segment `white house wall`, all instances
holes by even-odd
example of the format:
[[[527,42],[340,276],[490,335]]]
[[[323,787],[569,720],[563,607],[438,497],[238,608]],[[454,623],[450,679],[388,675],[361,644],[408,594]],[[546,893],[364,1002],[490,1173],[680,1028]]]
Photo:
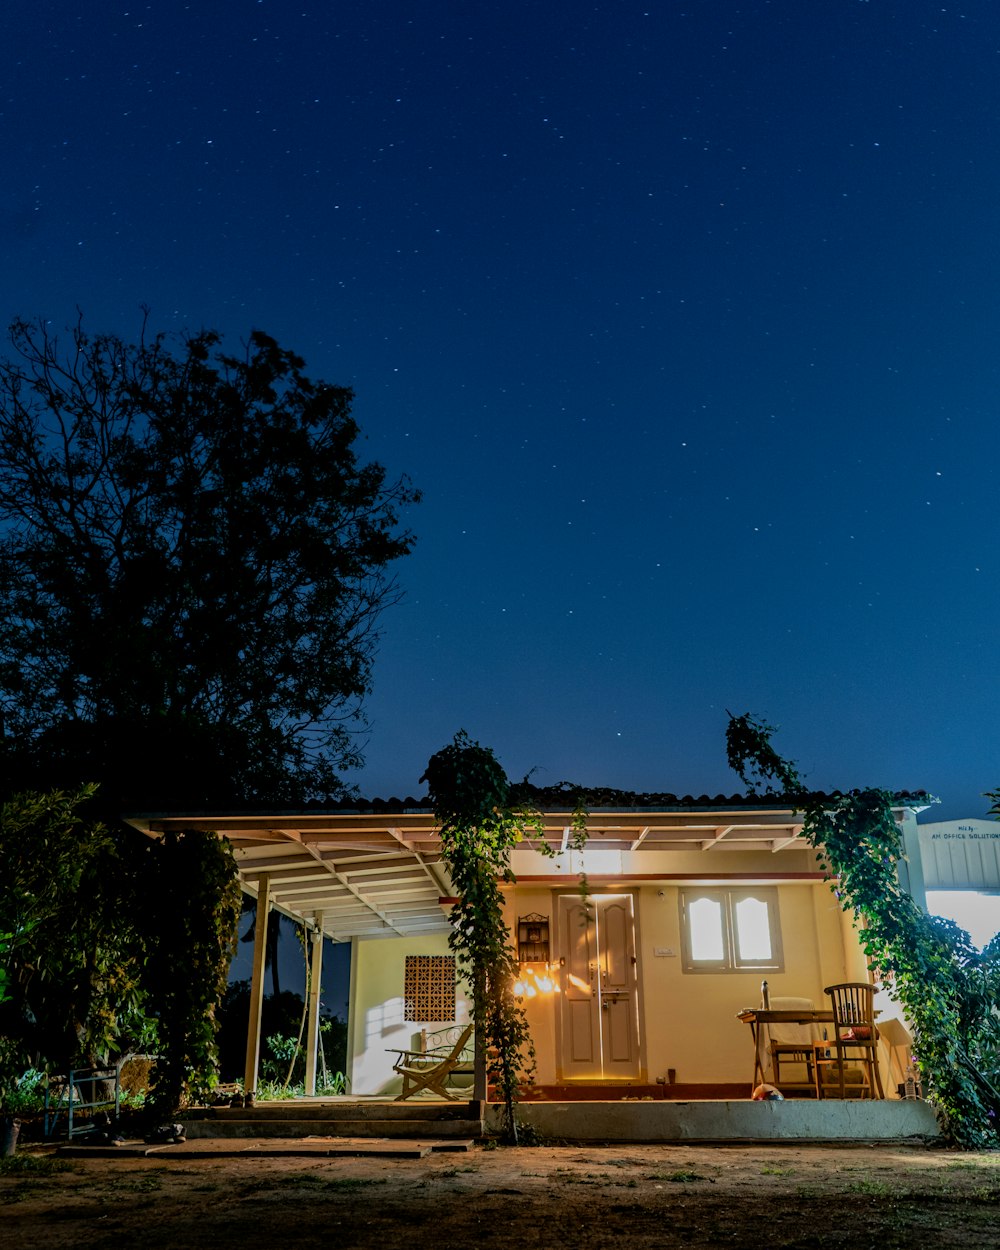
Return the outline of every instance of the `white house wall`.
[[[401,1087],[401,1078],[391,1070],[397,1056],[392,1049],[416,1049],[421,1029],[431,1031],[447,1027],[447,1022],[404,1021],[404,981],[406,956],[450,955],[447,935],[437,934],[420,937],[372,939],[356,939],[352,945],[349,1066],[351,1075],[351,1092],[358,1095],[396,1094]],[[470,1019],[469,999],[459,983],[456,994],[456,1020],[463,1023]]]

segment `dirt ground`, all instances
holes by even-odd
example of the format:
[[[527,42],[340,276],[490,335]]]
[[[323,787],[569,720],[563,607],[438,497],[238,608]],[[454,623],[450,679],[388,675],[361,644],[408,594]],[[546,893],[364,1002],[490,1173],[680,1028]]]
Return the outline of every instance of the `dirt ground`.
[[[510,1250],[532,1247],[716,1247],[757,1243],[773,1247],[931,1247],[979,1250],[1000,1246],[1000,1154],[966,1154],[899,1146],[822,1147],[785,1145],[699,1147],[672,1144],[661,1146],[474,1148],[468,1153],[431,1155],[418,1159],[309,1157],[130,1158],[55,1160],[58,1171],[28,1170],[0,1176],[0,1246],[7,1250],[85,1247],[101,1250],[306,1246],[448,1250],[495,1246]]]

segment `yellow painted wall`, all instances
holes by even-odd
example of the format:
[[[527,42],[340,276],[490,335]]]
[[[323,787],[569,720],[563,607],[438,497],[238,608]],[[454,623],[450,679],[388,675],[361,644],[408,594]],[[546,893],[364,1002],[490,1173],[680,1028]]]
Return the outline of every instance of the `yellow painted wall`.
[[[670,883],[635,888],[638,967],[642,985],[643,1069],[650,1083],[673,1067],[678,1084],[750,1082],[754,1069],[749,1028],[735,1018],[740,1008],[760,1006],[761,972],[685,973],[682,967],[679,886]],[[830,1006],[823,987],[841,981],[865,978],[865,961],[855,934],[826,883],[777,884],[785,970],[766,974],[772,996],[810,997],[821,1010]],[[556,996],[528,1001],[526,1008],[536,1050],[538,1084],[557,1082],[556,1027]],[[508,922],[533,911],[552,918],[553,944],[556,939],[556,895],[550,888],[518,886],[508,899]],[[618,892],[621,886],[594,886],[594,892]],[[655,954],[656,949],[674,951],[673,955]]]
[[[641,986],[642,1066],[645,1079],[652,1082],[674,1068],[678,1084],[751,1082],[753,1061],[749,1028],[735,1018],[741,1008],[759,1006],[762,973],[683,973],[679,889],[675,883],[635,887],[638,967]],[[398,1093],[400,1079],[392,1073],[393,1047],[410,1049],[422,1026],[432,1030],[442,1024],[403,1021],[404,960],[407,955],[449,954],[446,935],[406,939],[356,940],[352,954],[350,1063],[353,1093]],[[825,882],[777,884],[785,970],[766,974],[772,996],[811,997],[819,1009],[829,1006],[823,987],[844,980],[866,980],[865,959],[853,926]],[[527,1000],[526,1010],[536,1052],[536,1080],[540,1085],[558,1082],[556,995]],[[556,895],[572,890],[520,884],[506,895],[506,921],[513,932],[517,916],[535,913],[551,918],[552,962],[558,961]],[[463,1023],[471,1016],[468,998],[459,988],[456,1018]],[[619,892],[624,888],[611,884],[593,887],[595,892]],[[656,950],[673,949],[674,955],[655,954]]]
[[[556,1081],[555,1069],[556,1053],[554,995],[525,1000],[525,1008],[535,1050],[535,1081],[539,1084],[552,1084]],[[505,919],[511,932],[516,934],[516,917],[535,913],[550,917],[551,941],[555,941],[556,917],[553,892],[547,888],[533,888],[518,887],[516,891],[509,893],[505,901]]]
[[[352,947],[351,995],[349,1008],[351,1092],[356,1094],[399,1093],[402,1079],[391,1070],[397,1057],[391,1048],[412,1049],[422,1027],[431,1031],[447,1027],[447,1022],[405,1021],[403,993],[406,955],[449,955],[447,934],[409,938],[355,940]],[[469,1001],[460,984],[456,996],[456,1022],[466,1023],[470,1017]]]

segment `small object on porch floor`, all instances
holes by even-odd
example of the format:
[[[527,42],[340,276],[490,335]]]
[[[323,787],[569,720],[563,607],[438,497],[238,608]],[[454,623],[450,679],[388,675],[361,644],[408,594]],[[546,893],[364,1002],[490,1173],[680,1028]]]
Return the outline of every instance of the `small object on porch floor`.
[[[764,1083],[759,1085],[753,1090],[752,1097],[752,1101],[784,1101],[784,1096],[776,1087],[770,1084]]]
[[[178,1123],[169,1123],[158,1126],[145,1135],[144,1140],[147,1144],[161,1145],[182,1143],[186,1140],[183,1127]]]
[[[84,1139],[86,1145],[122,1145],[125,1139],[118,1130],[111,1116],[104,1112],[99,1112],[94,1115],[91,1130]]]

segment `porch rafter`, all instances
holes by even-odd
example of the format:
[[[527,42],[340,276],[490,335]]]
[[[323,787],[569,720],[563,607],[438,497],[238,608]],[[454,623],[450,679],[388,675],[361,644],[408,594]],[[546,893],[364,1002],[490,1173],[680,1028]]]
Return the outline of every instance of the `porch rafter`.
[[[330,938],[416,935],[450,930],[447,910],[440,902],[455,894],[441,850],[440,832],[430,806],[410,799],[282,813],[158,814],[132,817],[129,823],[155,837],[171,830],[224,836],[233,848],[243,887],[255,895],[266,880],[271,906],[312,928],[318,923]],[[513,854],[518,880],[558,884],[583,867],[592,881],[742,880],[748,855],[767,853],[772,867],[755,875],[770,880],[812,880],[818,873],[801,833],[803,816],[794,806],[742,797],[688,800],[659,796],[635,796],[635,806],[592,806],[587,817],[588,842],[583,852],[572,851],[573,811],[563,798],[541,813]],[[898,794],[899,810],[911,815],[932,801],[918,791]],[[557,858],[544,865],[538,855],[544,842]]]

